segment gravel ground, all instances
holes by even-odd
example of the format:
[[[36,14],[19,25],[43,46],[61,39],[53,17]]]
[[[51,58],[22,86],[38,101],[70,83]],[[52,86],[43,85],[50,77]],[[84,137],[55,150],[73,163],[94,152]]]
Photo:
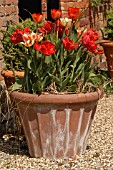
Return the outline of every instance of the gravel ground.
[[[89,138],[88,140],[88,144],[86,152],[81,156],[79,157],[76,156],[75,160],[70,159],[68,160],[62,160],[50,161],[49,159],[39,158],[41,159],[30,158],[28,152],[25,140],[21,138],[17,140],[17,138],[13,136],[7,135],[9,136],[3,136],[5,140],[1,139],[0,142],[0,169],[3,170],[9,169],[12,170],[33,170],[31,169],[40,170],[82,170],[113,170],[113,95],[104,95],[104,97],[99,101],[96,113]]]

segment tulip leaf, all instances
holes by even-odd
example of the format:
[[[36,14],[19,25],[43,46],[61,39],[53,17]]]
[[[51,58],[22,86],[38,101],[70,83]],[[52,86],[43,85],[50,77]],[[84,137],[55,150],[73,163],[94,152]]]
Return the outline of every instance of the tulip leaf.
[[[68,83],[70,78],[70,73],[62,83],[62,86],[60,87],[60,91],[63,91],[66,87]]]
[[[72,62],[70,60],[65,66],[62,72],[61,71],[62,76],[68,71],[70,63]]]
[[[69,86],[68,91],[72,92],[76,92],[77,86],[76,84],[74,85]]]
[[[82,72],[84,68],[84,63],[81,63],[75,73],[73,77],[74,77],[73,83],[74,82],[75,82],[78,77],[79,77]]]
[[[42,84],[43,89],[44,88],[48,86],[51,82],[49,77],[47,76],[46,76],[43,81]]]
[[[18,84],[16,81],[12,86],[10,86],[9,90],[16,91],[14,90],[18,90],[22,88],[22,84]]]
[[[57,77],[49,73],[48,73],[53,80],[53,82],[55,82],[60,88],[61,84],[61,80]]]
[[[42,92],[42,88],[41,83],[42,82],[38,81],[32,85],[33,94],[34,92],[36,94],[38,92]]]
[[[73,25],[70,36],[70,39],[74,41],[75,42],[77,42],[78,37],[77,30],[76,30],[74,25]]]
[[[45,58],[45,62],[46,64],[50,64],[52,61],[51,56],[46,56]]]
[[[61,47],[62,43],[62,39],[61,39],[57,42],[56,47],[55,45],[57,52]]]

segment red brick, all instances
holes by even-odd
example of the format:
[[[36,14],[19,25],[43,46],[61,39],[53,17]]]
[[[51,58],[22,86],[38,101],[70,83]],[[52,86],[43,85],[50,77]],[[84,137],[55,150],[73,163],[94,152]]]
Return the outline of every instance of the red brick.
[[[80,20],[80,25],[81,27],[87,25],[88,25],[90,24],[88,16],[87,18],[84,18]]]
[[[13,5],[9,6],[5,6],[5,11],[6,15],[10,15],[14,13],[17,13],[17,8]]]
[[[42,3],[46,3],[46,0],[42,0]]]
[[[2,22],[3,20],[0,16],[0,29],[2,26]]]
[[[5,15],[5,7],[4,6],[0,6],[0,17]]]
[[[2,17],[1,19],[0,17],[0,28],[3,27],[7,26],[6,25],[6,17]]]
[[[9,5],[10,4],[18,4],[18,0],[5,0],[5,4]]]
[[[48,10],[47,9],[47,7],[46,3],[43,3],[42,6],[42,11]]]
[[[91,24],[96,29],[98,29],[105,26],[106,22],[106,17],[105,13],[107,8],[108,10],[111,4],[111,7],[113,7],[113,0],[109,0],[109,3],[106,3],[106,7],[103,5],[100,7],[91,10],[91,16],[92,18],[89,22],[89,16],[90,12],[89,11],[89,7],[86,11],[85,16],[87,18],[83,18],[81,21],[81,24],[82,26],[87,25],[87,28],[89,28]],[[10,19],[18,21],[18,1],[20,0],[0,0],[0,17],[2,17],[2,21],[0,18],[0,26],[2,22],[2,27],[5,26],[6,20],[10,20]],[[58,2],[60,2],[60,5],[63,13],[63,17],[67,17],[67,13],[68,7],[75,7],[84,8],[84,6],[88,5],[88,1],[90,0],[63,0]],[[42,0],[42,10],[47,16],[47,0]],[[103,4],[103,1],[102,2]],[[90,23],[91,22],[93,23]]]
[[[0,0],[0,6],[5,4],[5,0]]]
[[[10,15],[12,16],[7,16],[6,19],[7,21],[11,21],[10,20],[15,22],[16,23],[19,21],[19,17],[16,15]]]

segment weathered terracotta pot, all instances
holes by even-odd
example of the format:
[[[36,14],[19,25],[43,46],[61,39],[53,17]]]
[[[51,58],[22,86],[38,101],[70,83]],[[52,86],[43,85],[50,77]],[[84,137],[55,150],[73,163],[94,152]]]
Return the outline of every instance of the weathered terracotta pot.
[[[100,42],[101,46],[103,46],[104,51],[106,58],[108,68],[109,74],[112,80],[113,80],[113,42],[108,40],[103,40]]]
[[[1,74],[4,78],[5,83],[7,88],[11,86],[11,85],[15,83],[15,78],[13,72],[14,71],[9,70],[5,70],[5,69],[1,71]],[[15,71],[15,74],[20,77],[23,77],[24,76],[24,72]]]
[[[87,145],[87,141],[91,125],[96,109],[98,100],[102,97],[102,91],[83,94],[73,94],[55,95],[51,94],[39,95],[23,93],[13,91],[10,93],[12,101],[16,103],[25,134],[29,150],[30,156],[33,157],[41,157],[53,159],[60,158],[64,159],[69,158],[73,158],[77,155],[83,154],[85,150]]]

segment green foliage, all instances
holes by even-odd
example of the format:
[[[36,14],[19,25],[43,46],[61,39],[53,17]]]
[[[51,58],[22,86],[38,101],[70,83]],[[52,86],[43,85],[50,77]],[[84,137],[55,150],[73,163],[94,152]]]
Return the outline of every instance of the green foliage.
[[[9,22],[7,25],[7,30],[4,34],[3,41],[2,41],[4,48],[4,61],[8,68],[12,68],[18,70],[24,69],[24,76],[25,77],[21,78],[15,75],[16,81],[14,85],[12,86],[12,90],[17,90],[23,91],[28,93],[32,93],[39,94],[44,92],[53,93],[80,93],[80,92],[84,93],[88,92],[95,91],[102,86],[104,82],[104,78],[96,68],[97,63],[91,64],[92,59],[96,57],[98,50],[95,42],[97,39],[97,34],[92,30],[86,35],[82,30],[79,37],[78,31],[76,27],[76,23],[72,18],[70,26],[68,22],[65,27],[64,25],[60,28],[64,29],[62,36],[58,36],[58,32],[59,24],[61,22],[55,22],[53,28],[51,25],[43,27],[40,34],[39,27],[40,29],[44,22],[36,24],[29,19],[21,22],[16,25],[11,26]],[[19,42],[15,44],[10,42],[10,37],[17,28],[21,30],[26,27],[30,27],[30,31],[25,35],[27,40],[30,36],[30,41],[24,40],[24,38]],[[43,42],[50,42],[55,49],[55,53],[51,53],[52,49],[51,50],[51,45],[49,45],[50,49],[42,46]],[[86,36],[84,45],[82,42],[82,33]],[[68,37],[68,40],[65,40],[65,44],[63,44],[63,40]],[[38,49],[34,48],[34,45],[38,45]],[[50,51],[50,55],[43,53]],[[38,35],[42,39],[35,38],[33,37],[38,37]],[[46,34],[44,31],[47,29]],[[84,46],[86,42],[87,46]],[[26,42],[28,43],[26,46]]]
[[[108,71],[101,70],[101,74],[103,78],[104,81],[103,86],[104,92],[106,92],[108,94],[113,94],[113,80],[111,79]]]
[[[103,30],[103,31],[105,38],[106,39],[113,40],[113,9],[109,10],[111,11],[107,11],[107,18],[106,16],[107,25]]]
[[[89,0],[92,7],[100,6],[101,5],[101,1],[99,0]]]
[[[6,66],[6,69],[10,69],[9,70],[13,68],[14,70],[21,71],[24,69],[23,66],[23,58],[24,56],[23,51],[25,50],[23,46],[24,45],[19,44],[15,44],[11,43],[10,39],[10,35],[11,37],[13,30],[14,32],[16,28],[21,29],[21,30],[27,27],[28,27],[34,31],[36,30],[36,24],[32,21],[30,20],[32,19],[26,19],[25,21],[19,22],[16,26],[12,21],[8,21],[6,25],[6,29],[5,31],[1,30],[1,31],[3,35],[3,39],[1,40],[3,45],[3,54],[2,52],[4,62]]]
[[[22,82],[17,76],[17,80],[15,85],[13,85],[13,90],[16,89],[22,88],[22,91],[25,91],[29,93],[40,93],[45,92],[56,93],[60,92],[71,93],[81,93],[79,92],[85,93],[89,91],[94,91],[98,88],[103,84],[103,80],[101,74],[99,74],[97,70],[95,72],[96,62],[95,65],[91,65],[91,61],[94,56],[95,58],[95,54],[89,55],[89,52],[84,48],[86,47],[79,45],[80,46],[76,49],[72,50],[67,50],[63,48],[61,39],[54,41],[55,37],[55,33],[51,34],[51,38],[49,34],[48,33],[47,39],[50,38],[54,43],[57,51],[54,55],[46,56],[42,55],[39,51],[35,51],[32,47],[29,48],[28,53],[24,52],[23,51],[24,59],[24,69],[25,75]],[[75,30],[77,36],[77,33],[76,28],[72,27],[73,31],[69,33],[71,37],[76,43],[78,37],[74,36],[74,32]],[[66,37],[65,33],[62,38],[62,39]]]

